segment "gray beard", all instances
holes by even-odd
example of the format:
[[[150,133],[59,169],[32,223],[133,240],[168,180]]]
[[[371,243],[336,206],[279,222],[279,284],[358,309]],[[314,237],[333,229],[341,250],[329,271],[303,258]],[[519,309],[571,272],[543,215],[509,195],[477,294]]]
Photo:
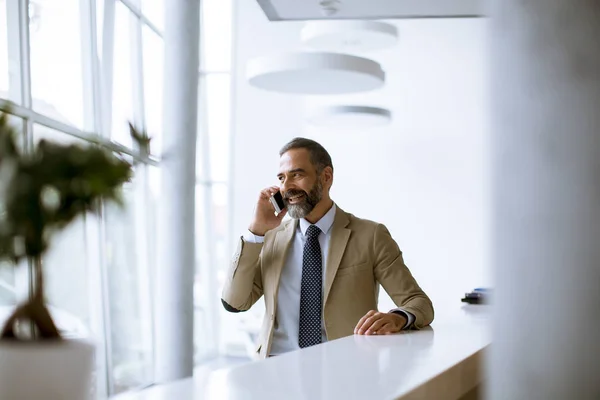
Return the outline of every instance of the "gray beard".
[[[321,183],[322,182],[318,181],[307,195],[305,192],[305,196],[302,202],[297,204],[289,204],[286,200],[286,204],[288,215],[292,218],[297,219],[301,219],[306,217],[322,199],[322,192],[323,188]]]
[[[301,204],[288,205],[288,214],[291,218],[296,219],[301,219],[306,217],[314,208],[314,207],[309,204],[305,201]]]

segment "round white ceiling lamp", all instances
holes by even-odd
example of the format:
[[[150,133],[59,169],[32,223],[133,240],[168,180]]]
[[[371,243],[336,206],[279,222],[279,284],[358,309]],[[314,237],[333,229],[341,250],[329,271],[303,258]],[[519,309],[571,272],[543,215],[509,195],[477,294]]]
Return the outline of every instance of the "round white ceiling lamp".
[[[337,106],[327,106],[314,109],[308,118],[309,122],[314,125],[337,128],[355,128],[388,125],[391,121],[391,114],[390,110],[382,108],[365,106],[357,106],[339,105]]]
[[[382,87],[385,82],[385,74],[379,63],[366,58],[344,54],[308,52],[310,53],[297,53],[260,57],[250,60],[247,65],[247,75],[249,83],[256,87],[271,91],[300,94],[320,95],[329,94],[343,94],[369,91]]]
[[[301,33],[301,38],[303,43],[309,46],[320,50],[346,52],[363,52],[381,49],[391,47],[397,44],[398,38],[398,31],[395,25],[387,23],[375,21],[313,21],[306,23]]]

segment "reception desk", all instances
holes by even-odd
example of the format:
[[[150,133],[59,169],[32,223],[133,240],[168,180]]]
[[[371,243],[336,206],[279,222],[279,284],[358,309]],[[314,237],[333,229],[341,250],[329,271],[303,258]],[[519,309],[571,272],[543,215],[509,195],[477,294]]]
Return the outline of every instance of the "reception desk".
[[[486,306],[463,305],[447,311],[440,310],[433,325],[421,331],[409,331],[394,335],[380,336],[351,336],[288,354],[213,372],[209,374],[154,387],[118,399],[129,400],[173,400],[210,399],[237,400],[248,399],[265,400],[370,399],[458,399],[477,398],[476,391],[482,380],[482,354],[490,342],[488,310]]]

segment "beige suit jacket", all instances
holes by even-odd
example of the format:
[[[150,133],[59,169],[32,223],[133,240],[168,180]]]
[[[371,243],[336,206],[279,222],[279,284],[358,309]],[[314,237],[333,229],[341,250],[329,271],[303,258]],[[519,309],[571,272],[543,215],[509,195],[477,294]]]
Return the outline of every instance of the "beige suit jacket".
[[[384,225],[358,218],[341,210],[338,206],[332,228],[324,283],[323,316],[327,339],[331,340],[352,335],[357,322],[370,310],[377,310],[379,283],[385,289],[397,306],[401,307],[415,316],[413,327],[419,329],[430,324],[435,316],[431,301],[421,289],[404,263],[400,249]],[[259,337],[257,353],[263,358],[269,356],[276,319],[277,297],[280,278],[298,221],[290,220],[283,223],[277,228],[266,233],[264,244],[248,243],[240,239],[229,270],[222,295],[223,304],[228,311],[235,312],[246,311],[264,295],[266,311]]]

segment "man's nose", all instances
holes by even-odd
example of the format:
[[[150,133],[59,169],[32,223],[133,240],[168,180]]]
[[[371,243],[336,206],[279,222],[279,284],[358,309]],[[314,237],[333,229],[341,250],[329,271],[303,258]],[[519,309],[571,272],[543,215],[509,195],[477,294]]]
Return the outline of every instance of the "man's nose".
[[[289,180],[285,179],[284,178],[281,182],[280,186],[280,190],[283,196],[289,190],[293,188],[293,185],[290,184]]]

